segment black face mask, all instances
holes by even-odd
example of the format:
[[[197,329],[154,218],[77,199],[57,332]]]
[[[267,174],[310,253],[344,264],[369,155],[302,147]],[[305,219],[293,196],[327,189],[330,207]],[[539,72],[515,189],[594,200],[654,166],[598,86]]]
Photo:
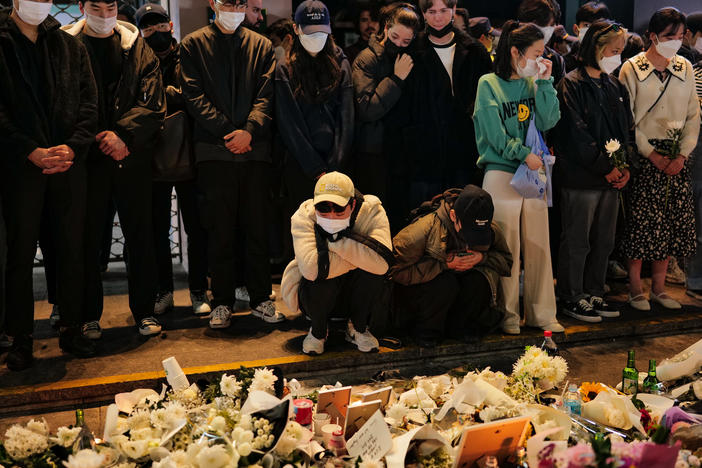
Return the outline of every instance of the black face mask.
[[[160,53],[165,51],[171,46],[172,40],[172,36],[170,32],[163,32],[157,31],[145,39],[148,45],[156,52]]]
[[[393,60],[401,54],[405,52],[407,48],[398,46],[388,39],[385,44],[385,52],[389,58]]]
[[[443,28],[439,30],[436,29],[427,24],[426,28],[429,35],[438,38],[442,38],[444,37],[453,31],[453,19],[452,21]]]

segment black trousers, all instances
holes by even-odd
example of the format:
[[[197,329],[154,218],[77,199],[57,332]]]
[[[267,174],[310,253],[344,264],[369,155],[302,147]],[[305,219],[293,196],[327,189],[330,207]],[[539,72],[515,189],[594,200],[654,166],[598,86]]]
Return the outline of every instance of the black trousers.
[[[327,334],[327,322],[330,317],[348,317],[357,331],[364,332],[369,325],[372,316],[377,314],[379,309],[383,307],[381,298],[384,288],[388,286],[383,276],[375,275],[360,269],[355,269],[341,276],[317,282],[312,282],[302,278],[298,291],[300,308],[312,320],[312,334],[319,339],[324,339]]]
[[[446,329],[451,336],[457,337],[476,333],[475,319],[485,313],[489,308],[492,294],[489,283],[483,274],[475,270],[459,273],[446,270],[429,282],[410,286],[395,285],[395,295],[398,314],[403,317],[403,326],[417,338],[434,340],[443,337]]]
[[[152,219],[152,191],[151,168],[148,164],[136,165],[116,162],[106,157],[90,157],[88,163],[87,206],[86,225],[86,252],[85,261],[86,281],[84,297],[84,321],[100,320],[103,308],[103,292],[100,268],[101,253],[105,227],[105,217],[112,199],[115,203],[125,241],[125,253],[129,257],[128,274],[129,306],[137,324],[141,319],[153,315],[156,287],[156,264],[154,250]]]
[[[79,326],[84,284],[84,268],[83,264],[86,187],[86,166],[82,163],[75,163],[67,172],[45,176],[39,169],[27,160],[22,166],[2,170],[2,199],[4,215],[7,220],[7,244],[8,248],[6,278],[6,332],[12,336],[30,335],[34,329],[33,266],[44,208],[49,218],[49,227],[53,242],[61,248],[56,250],[56,280],[58,285],[57,302],[62,309],[61,326]]]
[[[236,279],[237,241],[237,227],[241,226],[246,240],[245,265],[245,279],[250,298],[250,306],[254,308],[269,298],[271,287],[268,234],[270,197],[269,182],[271,163],[257,161],[235,162],[206,161],[198,164],[198,185],[202,199],[201,208],[202,223],[207,233],[208,256],[212,282],[213,303],[214,307],[221,305],[232,307],[235,301],[234,292]]]
[[[5,274],[7,254],[7,244],[6,229],[2,209],[2,195],[0,192],[0,333],[5,330]]]
[[[291,155],[287,153],[283,167],[283,176],[282,176],[285,193],[284,214],[285,225],[284,228],[285,236],[283,242],[284,257],[291,260],[295,257],[292,240],[290,219],[302,203],[314,196],[314,189],[316,182],[305,174],[297,160]]]
[[[152,192],[153,196],[153,220],[154,238],[158,275],[158,292],[173,292],[174,288],[170,238],[171,218],[171,195],[174,188],[176,192],[178,205],[182,216],[185,231],[187,235],[187,246],[189,270],[188,275],[190,292],[204,293],[207,289],[207,248],[206,233],[201,221],[196,180],[179,182],[153,182]]]

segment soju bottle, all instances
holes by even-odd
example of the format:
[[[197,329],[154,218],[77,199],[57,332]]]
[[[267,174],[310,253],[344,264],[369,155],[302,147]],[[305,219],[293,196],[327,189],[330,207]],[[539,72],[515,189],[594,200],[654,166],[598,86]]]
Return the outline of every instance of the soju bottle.
[[[81,430],[75,441],[73,445],[73,452],[76,453],[81,450],[86,449],[95,449],[95,439],[93,434],[89,428],[85,423],[84,418],[84,413],[82,409],[76,409],[76,427],[81,427]]]
[[[656,394],[660,393],[660,383],[656,375],[656,360],[649,360],[649,368],[647,377],[643,380],[643,391],[646,393]]]
[[[638,371],[635,366],[635,354],[634,350],[628,350],[628,357],[626,366],[623,370],[622,385],[622,392],[626,394],[635,395],[638,391]]]

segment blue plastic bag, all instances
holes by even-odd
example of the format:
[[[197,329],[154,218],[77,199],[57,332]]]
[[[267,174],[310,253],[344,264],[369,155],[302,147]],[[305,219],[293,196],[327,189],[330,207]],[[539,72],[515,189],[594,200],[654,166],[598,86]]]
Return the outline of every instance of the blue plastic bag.
[[[541,133],[536,127],[533,119],[531,118],[524,146],[531,147],[531,152],[541,157],[543,162],[542,168],[538,170],[530,170],[524,162],[519,166],[512,179],[510,184],[519,194],[525,198],[542,198],[546,196],[547,206],[552,207],[552,167],[555,161],[555,157],[550,154],[549,150],[544,141]]]

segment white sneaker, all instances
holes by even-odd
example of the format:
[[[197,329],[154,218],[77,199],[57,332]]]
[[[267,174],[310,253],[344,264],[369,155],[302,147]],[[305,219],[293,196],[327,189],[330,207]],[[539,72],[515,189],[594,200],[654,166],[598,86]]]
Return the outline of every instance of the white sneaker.
[[[277,310],[273,301],[269,300],[261,303],[255,308],[251,310],[252,315],[256,317],[260,318],[266,322],[271,323],[278,323],[284,321],[285,317],[282,313]]]
[[[146,317],[140,321],[139,328],[139,333],[144,336],[156,335],[160,333],[162,329],[160,322],[154,317]]]
[[[669,260],[668,268],[666,274],[666,282],[670,284],[683,285],[686,283],[686,276],[678,264],[677,259],[673,257]]]
[[[154,308],[154,315],[161,315],[165,313],[174,307],[173,292],[167,292],[163,293],[158,293],[156,297]]]
[[[190,297],[194,314],[199,315],[203,315],[211,313],[211,308],[209,303],[207,299],[206,293],[194,293],[190,292]]]
[[[231,311],[229,307],[222,305],[218,306],[211,312],[209,324],[210,328],[214,329],[229,328],[231,321]]]
[[[308,333],[303,342],[302,348],[304,353],[310,355],[321,355],[324,351],[324,347],[325,339],[318,339],[312,335],[312,331],[311,327]]]
[[[368,328],[362,333],[356,331],[351,321],[348,321],[346,333],[346,341],[347,341],[356,345],[358,350],[362,352],[366,352],[377,351],[379,348],[379,342],[371,333]]]
[[[83,324],[81,329],[83,336],[87,338],[92,340],[96,340],[100,339],[102,335],[102,331],[98,321],[90,321]]]
[[[250,296],[246,287],[237,287],[235,291],[235,300],[243,302],[250,302]],[[277,298],[277,294],[272,289],[268,299],[275,301]]]

